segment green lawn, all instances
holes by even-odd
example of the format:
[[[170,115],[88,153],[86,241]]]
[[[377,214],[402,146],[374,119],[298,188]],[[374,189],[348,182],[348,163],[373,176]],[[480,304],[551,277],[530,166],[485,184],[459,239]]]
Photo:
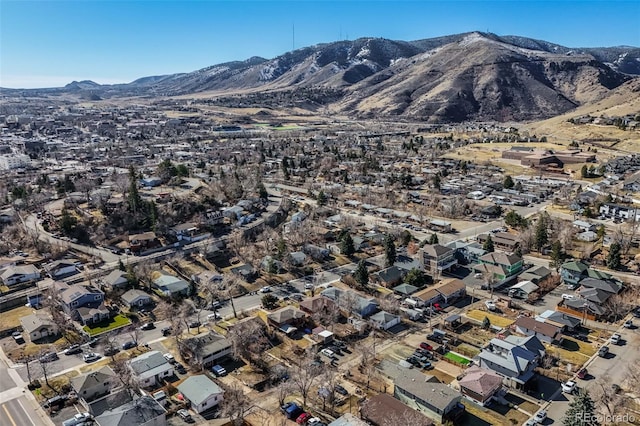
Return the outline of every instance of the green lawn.
[[[444,357],[449,359],[453,361],[464,365],[468,365],[470,362],[470,360],[459,355],[451,352],[449,352],[444,355]]]
[[[101,323],[93,326],[84,326],[82,329],[92,337],[105,332],[131,324],[131,321],[126,317],[122,315],[117,315],[110,320],[111,321]]]

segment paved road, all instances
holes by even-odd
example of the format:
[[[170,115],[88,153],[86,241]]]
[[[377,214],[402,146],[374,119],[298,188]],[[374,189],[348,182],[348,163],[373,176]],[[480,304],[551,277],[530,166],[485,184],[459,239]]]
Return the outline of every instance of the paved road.
[[[49,424],[34,412],[30,401],[24,396],[20,396],[20,397],[8,400],[8,401],[0,403],[0,425],[7,426],[44,426]]]
[[[608,344],[610,349],[610,353],[608,357],[604,358],[594,355],[585,365],[589,373],[588,380],[575,379],[579,386],[592,392],[600,386],[598,382],[603,381],[609,386],[614,383],[624,387],[625,380],[628,370],[626,366],[633,365],[637,365],[640,360],[640,353],[637,349],[640,345],[640,328],[630,329],[620,328],[617,332],[621,334],[623,344],[619,345]],[[548,417],[552,420],[554,424],[560,424],[573,398],[574,397],[558,393],[551,398],[551,403],[547,406]],[[634,392],[636,390],[632,389],[628,391]]]

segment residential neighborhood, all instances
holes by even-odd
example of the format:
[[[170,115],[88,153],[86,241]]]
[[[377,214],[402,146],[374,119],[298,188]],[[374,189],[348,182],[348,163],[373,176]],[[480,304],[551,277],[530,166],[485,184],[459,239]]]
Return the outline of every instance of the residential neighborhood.
[[[640,156],[594,149],[588,144],[560,150],[502,124],[462,124],[425,129],[417,124],[367,122],[366,130],[352,123],[296,122],[287,127],[277,120],[230,122],[202,99],[170,99],[129,104],[52,102],[51,109],[25,103],[21,113],[9,107],[0,117],[0,148],[3,172],[0,231],[0,349],[6,368],[0,368],[0,382],[15,383],[6,389],[0,385],[0,398],[24,387],[24,404],[32,404],[43,425],[180,425],[186,423],[221,425],[414,425],[559,424],[579,389],[588,390],[599,410],[635,409],[638,382],[635,319],[640,316],[640,249],[637,175]],[[0,421],[19,426],[21,420],[0,412]],[[469,152],[490,156],[491,161],[474,160]],[[606,391],[618,385],[614,403]]]

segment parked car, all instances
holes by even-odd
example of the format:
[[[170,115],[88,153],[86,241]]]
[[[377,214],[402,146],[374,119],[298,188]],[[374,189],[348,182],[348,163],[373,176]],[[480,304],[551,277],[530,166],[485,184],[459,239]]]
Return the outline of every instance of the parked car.
[[[83,413],[78,413],[73,417],[62,422],[62,426],[72,426],[83,425],[93,417],[87,412]]]
[[[618,333],[614,333],[611,337],[610,341],[611,341],[612,344],[619,344],[621,339],[621,335]]]
[[[88,344],[90,347],[94,347],[98,345],[99,341],[99,339],[94,337],[88,343]]]
[[[485,305],[489,311],[494,311],[496,310],[496,306],[494,301],[490,300],[486,300],[488,301],[485,301]]]
[[[586,368],[583,368],[579,370],[577,374],[577,378],[581,379],[585,379],[588,375],[588,372]]]
[[[172,328],[170,327],[164,327],[161,331],[161,332],[163,336],[167,336],[171,334]]]
[[[19,344],[25,343],[24,339],[22,335],[23,334],[18,331],[16,331],[12,333],[12,335],[13,339]]]
[[[212,313],[207,315],[207,320],[210,321],[214,321],[222,318],[221,317],[217,312]]]
[[[576,382],[570,380],[566,382],[563,382],[561,385],[563,394],[564,393],[572,394],[575,391],[576,387]]]
[[[315,288],[314,284],[312,283],[306,283],[304,287],[306,291],[307,290],[311,290]]]
[[[133,348],[137,346],[137,342],[135,341],[128,341],[122,344],[122,348],[123,350],[127,350]]]
[[[281,410],[285,415],[287,418],[292,420],[297,419],[302,412],[303,412],[302,408],[295,403],[293,402],[288,402],[281,406]]]
[[[335,358],[335,354],[331,349],[325,348],[320,351],[321,353],[329,358]]]
[[[101,357],[99,354],[91,352],[83,355],[83,361],[87,363],[93,362],[101,358]]]
[[[171,363],[169,364],[174,364],[176,361],[173,355],[169,353],[164,353],[163,356],[167,362]]]
[[[146,322],[148,323],[144,323],[140,328],[142,330],[150,330],[155,328],[155,327],[154,323],[150,322]]]
[[[201,326],[201,322],[199,321],[193,321],[188,324],[189,328],[196,328]]]
[[[271,292],[271,287],[269,286],[265,286],[259,289],[261,290],[258,290],[262,293],[267,293]]]
[[[306,424],[307,421],[312,417],[310,413],[304,412],[303,413],[299,415],[296,419],[296,423],[301,425]]]
[[[576,296],[571,294],[562,294],[562,299],[565,300],[571,300],[576,298]]]
[[[433,349],[432,345],[429,344],[425,342],[421,342],[420,344],[420,348],[428,351],[432,351]]]
[[[547,412],[544,410],[540,410],[542,411],[538,411],[534,416],[534,420],[539,423],[541,423],[545,421],[547,417]]]
[[[67,355],[71,355],[75,354],[80,353],[82,352],[82,348],[77,344],[73,344],[64,351],[64,354]]]
[[[187,422],[192,422],[193,420],[188,410],[184,409],[181,409],[177,411],[177,415],[182,419]]]
[[[334,387],[335,392],[336,392],[344,396],[346,396],[349,394],[347,390],[342,386],[340,384],[336,384]]]
[[[174,365],[174,369],[180,374],[187,374],[187,371],[185,367],[180,363],[176,362]]]
[[[43,354],[37,359],[42,363],[51,362],[59,359],[57,353],[53,352],[48,352]]]
[[[119,352],[119,348],[118,347],[114,345],[110,345],[105,348],[104,353],[105,356],[110,356],[114,355]]]
[[[603,346],[599,349],[598,354],[598,356],[602,357],[606,357],[609,352],[609,348],[607,346]]]
[[[225,368],[219,365],[214,365],[211,369],[214,374],[219,377],[222,376],[226,375],[227,372]]]
[[[629,329],[633,328],[633,322],[632,320],[628,320],[623,324],[624,328],[628,328]]]

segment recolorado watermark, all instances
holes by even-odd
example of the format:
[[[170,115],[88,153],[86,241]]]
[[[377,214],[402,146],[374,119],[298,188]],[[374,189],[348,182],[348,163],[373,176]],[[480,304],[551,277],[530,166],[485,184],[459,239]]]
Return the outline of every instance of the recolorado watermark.
[[[576,420],[587,423],[611,424],[615,424],[623,422],[626,423],[633,423],[636,421],[636,417],[632,414],[627,413],[623,414],[615,414],[611,415],[605,414],[578,413],[576,412],[575,418]]]

